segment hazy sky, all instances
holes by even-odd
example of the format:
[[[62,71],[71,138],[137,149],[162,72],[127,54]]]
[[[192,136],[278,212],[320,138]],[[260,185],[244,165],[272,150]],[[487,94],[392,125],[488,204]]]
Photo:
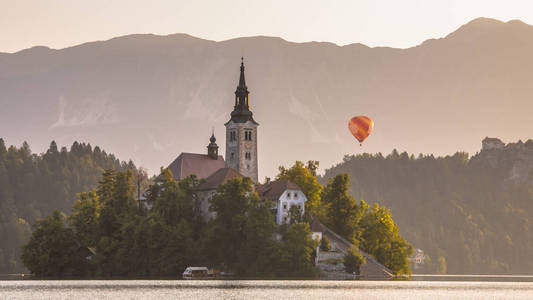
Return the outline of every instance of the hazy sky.
[[[260,35],[279,36],[290,41],[330,41],[341,45],[360,42],[372,46],[411,47],[426,39],[442,37],[474,18],[483,16],[503,20],[520,19],[529,24],[533,23],[533,0],[504,0],[400,0],[337,0],[320,1],[308,0],[281,1],[269,0],[238,0],[234,1],[210,0],[179,1],[165,0],[144,1],[140,0],[115,1],[110,0],[0,0],[0,52],[13,52],[36,45],[44,45],[54,48],[61,48],[93,40],[103,40],[122,35],[134,33],[152,33],[159,34],[186,33],[211,40],[222,40],[243,36]]]

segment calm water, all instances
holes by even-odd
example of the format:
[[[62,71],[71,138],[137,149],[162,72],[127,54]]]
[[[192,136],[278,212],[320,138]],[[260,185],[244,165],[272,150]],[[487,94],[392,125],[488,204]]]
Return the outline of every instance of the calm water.
[[[394,281],[381,282],[363,281],[202,281],[140,281],[134,280],[110,281],[33,281],[0,281],[0,299],[182,299],[313,299],[433,299],[533,299],[533,282],[475,282],[411,281],[398,282]]]

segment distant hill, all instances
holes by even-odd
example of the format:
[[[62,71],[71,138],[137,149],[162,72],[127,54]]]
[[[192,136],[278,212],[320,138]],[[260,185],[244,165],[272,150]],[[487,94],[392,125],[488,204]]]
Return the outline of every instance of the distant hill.
[[[0,127],[8,142],[20,144],[25,138],[39,151],[43,151],[52,138],[63,144],[81,140],[100,145],[124,158],[130,158],[154,172],[171,162],[181,152],[204,152],[213,125],[224,154],[224,122],[228,120],[238,76],[241,55],[245,56],[252,108],[260,127],[259,155],[260,177],[274,175],[278,166],[299,160],[316,159],[328,167],[347,153],[388,152],[395,148],[415,153],[449,154],[459,149],[474,153],[477,148],[476,141],[488,135],[499,136],[507,140],[526,139],[533,129],[531,96],[533,92],[533,27],[518,21],[503,22],[480,18],[470,22],[444,38],[428,40],[418,46],[407,49],[372,48],[359,44],[343,46],[323,42],[295,43],[278,38],[263,36],[240,38],[219,42],[199,39],[185,34],[158,36],[149,34],[124,36],[105,41],[92,42],[59,50],[37,47],[10,54],[0,54]],[[347,119],[361,113],[375,119],[375,130],[361,149],[347,131]]]
[[[356,198],[389,207],[402,235],[417,248],[421,248],[430,258],[430,262],[418,272],[436,272],[443,271],[438,260],[444,259],[447,273],[452,274],[533,274],[533,141],[504,144],[500,141],[491,144],[489,139],[485,139],[481,152],[471,157],[461,152],[445,157],[423,156],[418,157],[394,151],[388,156],[366,154],[355,156],[346,156],[342,162],[326,171],[322,183],[339,173],[348,173],[352,181],[350,191]]]

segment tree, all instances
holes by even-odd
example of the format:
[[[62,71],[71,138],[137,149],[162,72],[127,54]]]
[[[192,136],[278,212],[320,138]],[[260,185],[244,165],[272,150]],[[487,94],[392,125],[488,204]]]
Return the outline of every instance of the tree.
[[[99,230],[99,221],[101,205],[95,190],[90,192],[86,192],[79,194],[79,198],[74,205],[72,214],[68,218],[69,222],[74,230],[77,240],[83,245],[87,247],[93,247],[97,245]]]
[[[411,274],[409,267],[408,257],[412,256],[413,252],[413,248],[411,244],[407,243],[404,238],[400,235],[398,226],[394,223],[389,210],[374,203],[371,210],[365,213],[360,222],[361,232],[360,248],[374,257],[381,263],[388,267],[396,274]]]
[[[27,268],[37,276],[55,277],[69,275],[85,275],[88,263],[78,245],[73,231],[65,226],[64,221],[65,217],[57,210],[50,216],[37,222],[35,230],[31,237],[29,242],[23,247],[22,260]]]
[[[320,201],[320,197],[322,186],[317,182],[316,173],[318,166],[318,162],[314,161],[309,161],[307,167],[300,161],[296,161],[292,167],[288,169],[283,166],[279,167],[279,173],[276,178],[279,180],[290,180],[301,188],[308,200],[305,205],[306,207],[306,215],[312,214],[316,216],[322,216],[324,212],[321,210]]]
[[[446,260],[443,256],[439,256],[438,261],[438,274],[447,274],[447,269]]]
[[[367,262],[357,247],[352,246],[348,251],[343,260],[343,263],[345,267],[345,271],[349,273],[354,273],[358,275],[360,274],[360,267]]]
[[[158,179],[157,184],[151,185],[147,192],[147,200],[152,206],[151,213],[155,213],[161,216],[166,225],[174,226],[183,219],[192,224],[197,222],[195,214],[194,193],[194,189],[199,183],[198,179],[193,175],[183,179],[178,183],[174,178],[170,170],[164,169]]]
[[[315,161],[309,160],[307,163],[306,168],[311,171],[311,174],[316,177],[317,175],[317,171],[319,167],[319,161]]]
[[[235,271],[239,274],[247,276],[256,276],[271,277],[275,275],[276,271],[277,261],[276,252],[279,247],[279,243],[273,239],[275,233],[277,228],[274,217],[271,212],[272,203],[260,200],[256,193],[250,195],[246,221],[244,227],[244,241],[240,252],[241,258],[239,263]]]
[[[331,249],[331,247],[329,239],[328,240],[327,236],[323,235],[320,242],[320,250],[323,251],[330,251]]]
[[[3,160],[7,153],[7,149],[4,141],[1,137],[0,140],[0,160]]]
[[[356,242],[358,237],[356,230],[359,222],[364,212],[364,205],[357,206],[355,199],[348,194],[349,182],[349,178],[347,174],[339,174],[334,178],[329,180],[328,185],[322,190],[322,201],[326,207],[327,215],[326,222],[333,231],[352,242]]]
[[[213,223],[210,241],[210,256],[218,263],[231,269],[236,268],[240,259],[240,251],[245,241],[245,233],[247,218],[247,214],[250,204],[250,196],[252,192],[252,182],[250,178],[236,178],[230,180],[225,184],[219,186],[216,193],[210,201],[210,210],[216,212],[216,216]]]
[[[96,187],[104,169],[122,170],[122,164],[113,156],[101,151],[99,152],[93,151],[90,145],[77,142],[73,143],[70,152],[66,147],[62,147],[60,152],[56,143],[52,141],[48,150],[43,154],[32,154],[29,144],[25,143],[20,147],[10,146],[8,150],[2,140],[0,146],[0,241],[0,273],[27,272],[20,259],[21,246],[28,242],[30,234],[26,234],[27,220],[31,221],[51,214],[55,209],[66,212],[71,210],[76,201],[79,193],[90,191]],[[74,226],[72,230],[77,234]]]
[[[289,210],[288,215],[290,223],[291,224],[295,224],[303,222],[303,216],[302,211],[299,206],[295,205],[292,205]]]
[[[211,223],[206,255],[212,259],[212,263],[228,269],[242,276],[273,276],[277,271],[277,259],[276,255],[279,251],[279,243],[272,239],[276,230],[275,219],[271,212],[272,204],[261,200],[252,189],[252,181],[248,178],[235,178],[217,188],[217,192],[210,202],[210,209],[216,213],[216,217]]]
[[[137,213],[137,202],[135,197],[136,189],[134,185],[133,174],[132,170],[125,170],[127,171],[118,172],[116,176],[116,180],[113,193],[113,204],[112,204],[116,214],[123,217],[131,217]]]
[[[314,274],[315,270],[313,266],[312,254],[316,247],[317,242],[312,239],[309,224],[305,223],[301,223],[295,224],[289,226],[283,238],[282,251],[280,259],[280,265],[283,271],[282,273],[288,276],[309,276]]]

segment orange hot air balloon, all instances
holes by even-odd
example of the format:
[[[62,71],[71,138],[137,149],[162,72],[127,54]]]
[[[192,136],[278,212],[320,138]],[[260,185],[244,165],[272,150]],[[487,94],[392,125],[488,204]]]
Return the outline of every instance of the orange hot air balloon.
[[[369,117],[365,116],[356,116],[349,120],[348,127],[353,136],[360,142],[360,145],[362,145],[362,142],[369,136],[372,131],[374,126],[373,122]]]

